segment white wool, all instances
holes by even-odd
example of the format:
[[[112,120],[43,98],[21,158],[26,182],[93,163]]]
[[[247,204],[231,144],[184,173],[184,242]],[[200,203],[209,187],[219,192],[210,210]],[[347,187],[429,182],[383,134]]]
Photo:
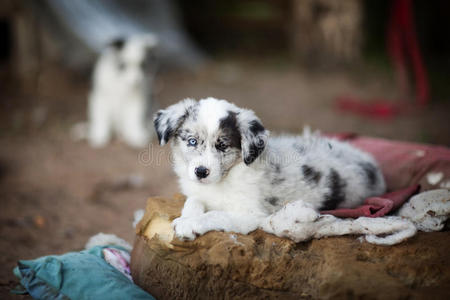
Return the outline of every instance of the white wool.
[[[306,241],[313,238],[317,238],[353,234],[365,234],[367,242],[383,245],[391,245],[399,243],[415,234],[416,230],[415,226],[408,220],[397,217],[391,217],[373,218],[361,217],[357,219],[343,219],[337,218],[331,215],[320,215],[312,209],[307,207],[302,203],[288,203],[284,208],[263,220],[260,226],[263,230],[281,237],[287,237],[297,242]],[[383,238],[378,236],[383,234]]]
[[[426,177],[429,184],[433,185],[437,185],[441,180],[444,176],[445,175],[441,172],[429,172]]]
[[[429,232],[441,230],[450,216],[450,191],[446,189],[438,189],[424,192],[414,196],[406,203],[402,207],[395,216],[388,216],[376,218],[361,217],[357,219],[342,219],[329,215],[320,215],[306,206],[302,203],[290,203],[276,213],[263,220],[260,226],[263,230],[281,237],[287,237],[297,242],[304,241],[314,238],[352,234],[364,234],[367,242],[382,245],[391,245],[399,243],[410,237],[414,236],[417,230]]]
[[[146,212],[142,209],[141,209],[134,211],[134,220],[132,225],[134,229],[135,227],[136,229],[137,224],[140,222],[143,217],[145,213]]]
[[[397,215],[411,220],[419,230],[428,232],[441,230],[444,226],[446,221],[450,215],[450,191],[446,189],[437,189],[435,190],[427,191],[414,196],[406,203],[405,203],[397,213]]]
[[[446,180],[440,183],[440,187],[446,189],[450,189],[450,180]]]
[[[131,251],[132,247],[129,243],[113,234],[98,233],[90,238],[86,244],[84,249],[89,249],[96,246],[109,246],[113,245],[123,247],[126,251]]]

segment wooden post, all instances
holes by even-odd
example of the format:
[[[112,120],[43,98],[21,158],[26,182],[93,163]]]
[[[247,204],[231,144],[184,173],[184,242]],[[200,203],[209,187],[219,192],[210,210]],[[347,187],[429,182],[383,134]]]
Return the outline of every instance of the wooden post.
[[[298,62],[308,66],[331,66],[343,64],[350,64],[359,60],[361,52],[362,26],[362,1],[358,0],[293,0],[291,35],[291,46],[294,57]]]

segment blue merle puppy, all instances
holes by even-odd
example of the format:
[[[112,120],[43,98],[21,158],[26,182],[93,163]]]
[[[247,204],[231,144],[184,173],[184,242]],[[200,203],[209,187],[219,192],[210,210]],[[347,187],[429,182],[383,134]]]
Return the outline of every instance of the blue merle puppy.
[[[381,172],[375,161],[370,155],[359,150],[346,143],[312,134],[304,134],[300,136],[287,136],[269,137],[269,131],[264,128],[260,120],[251,110],[240,108],[229,102],[212,98],[208,98],[198,101],[187,99],[158,112],[154,119],[155,128],[162,146],[170,141],[173,153],[173,167],[178,176],[182,192],[187,196],[181,216],[173,221],[172,225],[178,238],[188,240],[212,230],[231,231],[246,234],[258,228],[268,216],[275,215],[288,204],[295,209],[286,218],[282,218],[287,230],[293,223],[314,221],[319,216],[318,211],[359,206],[368,197],[382,194],[385,190],[385,183]]]

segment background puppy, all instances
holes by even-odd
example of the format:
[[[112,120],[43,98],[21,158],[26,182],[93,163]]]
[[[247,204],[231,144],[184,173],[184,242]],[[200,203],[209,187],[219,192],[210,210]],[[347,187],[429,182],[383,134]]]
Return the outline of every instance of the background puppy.
[[[197,102],[191,99],[187,99],[158,112],[154,120],[155,128],[161,145],[171,141],[174,160],[174,169],[179,178],[182,192],[187,196],[181,217],[174,220],[173,224],[177,237],[184,239],[194,239],[196,235],[212,230],[234,231],[245,234],[256,229],[267,216],[279,213],[288,202],[293,209],[286,216],[285,224],[314,221],[318,216],[318,210],[326,210],[344,207],[353,207],[362,203],[365,198],[383,193],[385,189],[384,179],[376,163],[372,157],[342,142],[313,135],[269,137],[269,133],[251,110],[239,108],[228,101],[208,98]]]
[[[96,64],[93,76],[93,88],[89,97],[88,109],[89,127],[88,138],[91,145],[95,147],[104,146],[110,139],[112,134],[116,134],[128,144],[133,147],[143,147],[148,143],[151,137],[151,128],[148,116],[151,109],[151,90],[152,80],[156,70],[155,50],[158,43],[156,37],[152,35],[140,35],[124,39],[118,39],[103,51]]]

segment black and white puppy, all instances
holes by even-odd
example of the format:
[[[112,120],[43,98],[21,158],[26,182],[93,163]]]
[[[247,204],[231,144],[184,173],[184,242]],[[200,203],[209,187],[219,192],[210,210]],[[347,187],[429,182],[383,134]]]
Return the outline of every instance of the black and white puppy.
[[[289,203],[290,211],[277,219],[284,223],[277,227],[290,229],[293,223],[314,221],[318,216],[318,211],[338,208],[358,206],[368,197],[382,194],[385,190],[385,182],[377,164],[371,156],[356,149],[348,144],[316,135],[269,137],[269,134],[253,111],[240,108],[229,102],[212,98],[208,98],[198,101],[187,99],[158,112],[153,119],[161,146],[171,141],[174,161],[174,169],[179,178],[182,191],[187,197],[181,216],[172,222],[177,238],[190,240],[211,230],[230,231],[246,234],[258,228],[264,228],[263,223],[268,217],[279,213]]]
[[[114,134],[133,147],[143,147],[151,140],[151,119],[148,113],[151,109],[151,94],[152,82],[156,69],[156,51],[158,43],[156,36],[149,34],[143,34],[129,37],[125,39],[117,39],[104,49],[96,63],[93,75],[93,87],[89,95],[88,108],[89,127],[88,136],[90,144],[94,147],[101,147],[107,144]]]

